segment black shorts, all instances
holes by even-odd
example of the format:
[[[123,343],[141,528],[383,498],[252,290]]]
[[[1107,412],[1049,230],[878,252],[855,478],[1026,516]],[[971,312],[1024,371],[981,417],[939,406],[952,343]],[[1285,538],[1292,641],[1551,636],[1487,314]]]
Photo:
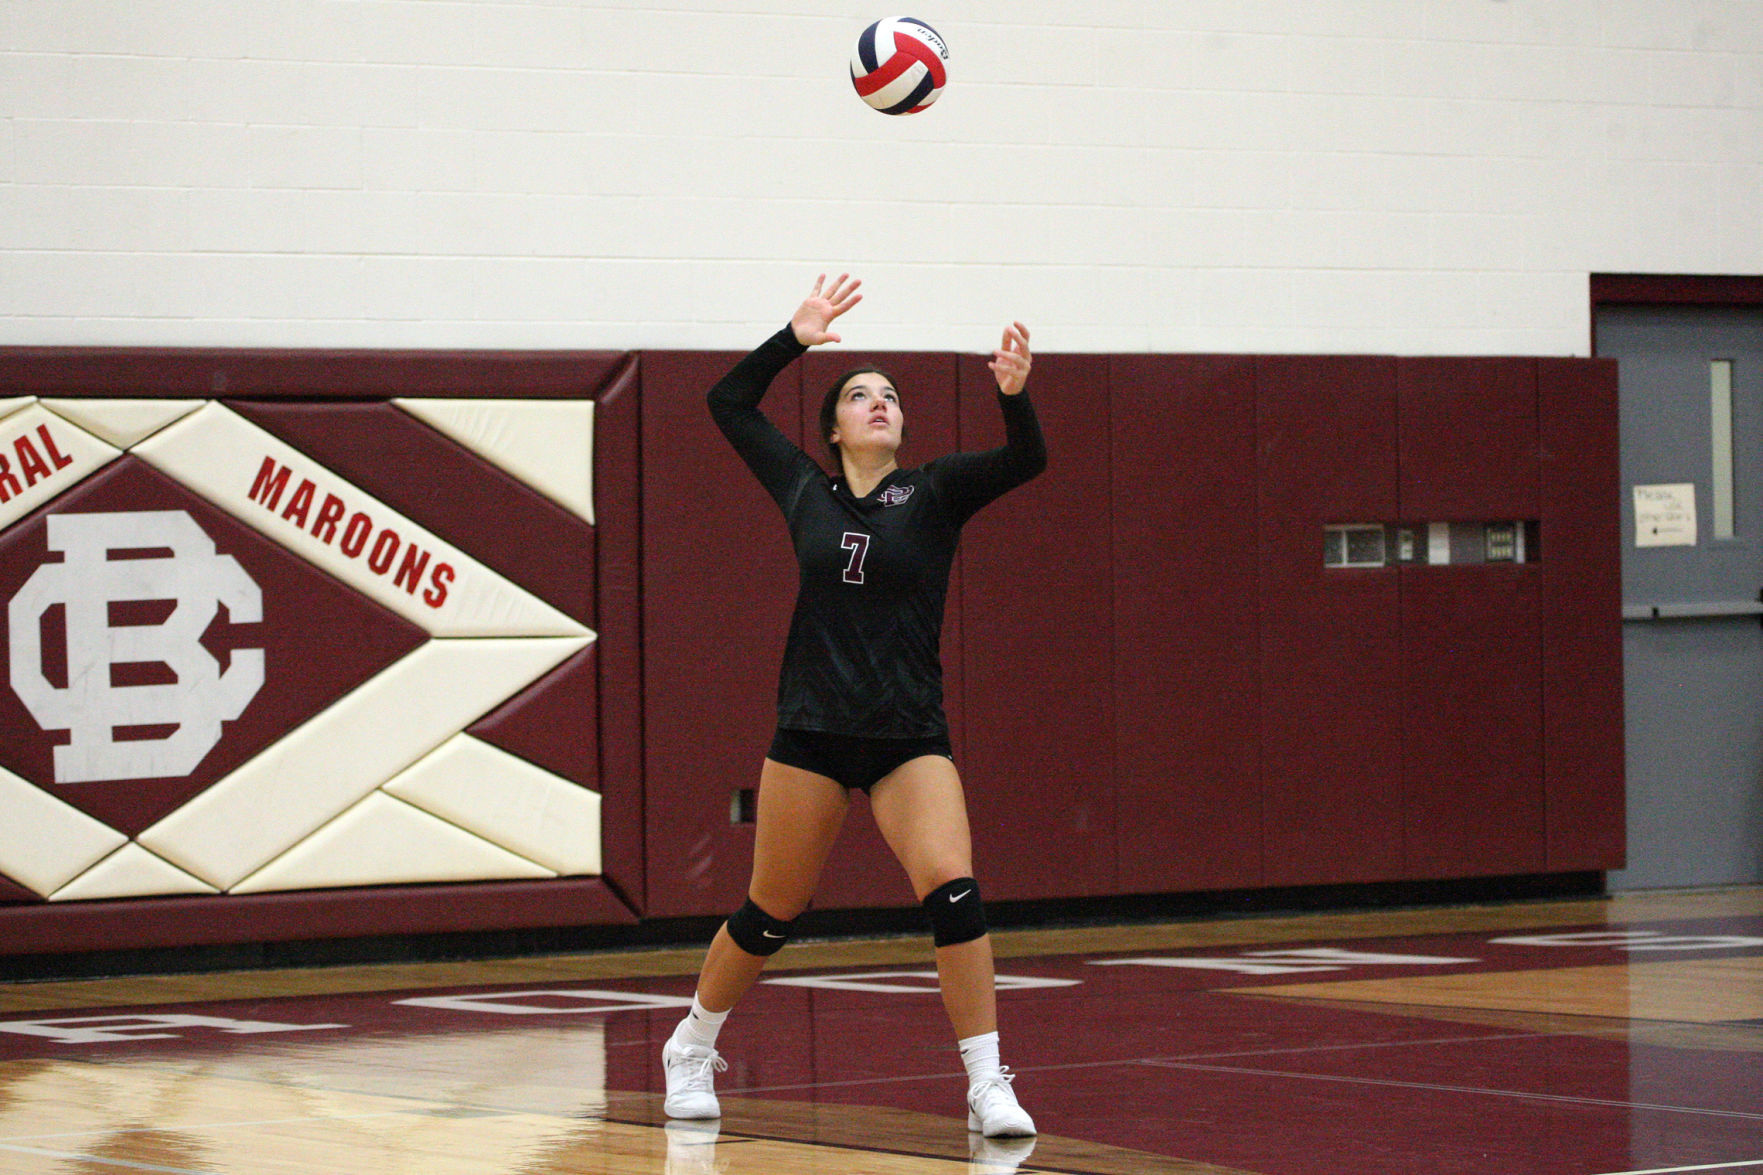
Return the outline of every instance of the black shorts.
[[[768,757],[773,761],[828,777],[848,789],[855,788],[867,794],[874,785],[904,763],[927,754],[952,758],[951,744],[947,734],[916,738],[873,738],[778,727]]]

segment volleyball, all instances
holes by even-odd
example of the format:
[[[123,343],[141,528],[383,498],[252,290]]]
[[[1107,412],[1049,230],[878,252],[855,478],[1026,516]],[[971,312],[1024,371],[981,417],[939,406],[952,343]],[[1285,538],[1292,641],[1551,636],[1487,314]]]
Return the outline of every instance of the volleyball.
[[[938,98],[946,81],[947,46],[941,36],[925,22],[911,17],[889,17],[874,22],[859,35],[851,63],[851,80],[858,94],[870,107],[889,115],[912,114],[926,109]]]

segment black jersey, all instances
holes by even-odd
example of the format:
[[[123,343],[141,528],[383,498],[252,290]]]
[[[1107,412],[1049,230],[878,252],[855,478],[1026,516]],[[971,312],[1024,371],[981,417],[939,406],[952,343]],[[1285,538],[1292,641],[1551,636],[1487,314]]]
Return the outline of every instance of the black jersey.
[[[998,450],[942,456],[914,469],[893,471],[865,496],[855,497],[842,477],[832,477],[766,419],[757,405],[778,373],[806,350],[786,327],[737,364],[709,393],[710,414],[783,512],[791,532],[800,572],[798,594],[780,674],[777,724],[787,728],[876,737],[924,737],[948,732],[942,702],[940,639],[948,582],[961,527],[980,508],[1043,470],[1047,452],[1027,394],[999,395],[1008,441]]]

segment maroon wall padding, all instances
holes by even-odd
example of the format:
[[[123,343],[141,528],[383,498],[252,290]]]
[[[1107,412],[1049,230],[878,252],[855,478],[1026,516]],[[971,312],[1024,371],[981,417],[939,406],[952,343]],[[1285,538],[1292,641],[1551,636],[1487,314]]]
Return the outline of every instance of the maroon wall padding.
[[[1246,356],[1169,356],[1111,356],[1107,381],[1111,437],[1113,562],[1095,574],[1112,574],[1118,887],[1124,893],[1251,886],[1260,882],[1263,828],[1258,736],[1255,407],[1253,359]],[[1102,688],[1103,673],[1096,671],[1090,689]],[[1068,535],[1052,535],[1050,543],[1075,541]]]
[[[186,897],[58,903],[0,909],[0,943],[7,954],[42,954],[381,935],[400,935],[567,926],[630,924],[637,918],[611,888],[597,878],[434,885],[389,886],[240,896]]]
[[[1114,746],[1114,698],[1108,686],[1113,636],[1110,425],[1107,356],[1050,355],[1036,358],[1028,389],[1049,448],[1049,466],[1040,476],[984,508],[964,529],[961,603],[967,739],[963,773],[979,875],[992,899],[1029,899],[1111,892],[1116,888]],[[981,356],[960,360],[961,448],[972,452],[1005,443],[996,380]]]
[[[1290,885],[1373,881],[1401,876],[1403,815],[1400,749],[1402,682],[1399,578],[1395,569],[1327,569],[1322,565],[1325,524],[1395,522],[1398,504],[1396,366],[1390,358],[1305,356],[1257,359],[1261,698],[1260,727],[1265,822],[1265,884]]]
[[[895,381],[905,425],[905,440],[896,458],[906,468],[959,449],[959,408],[956,360],[947,354],[813,350],[801,359],[801,435],[805,449],[826,467],[832,468],[830,455],[819,441],[819,410],[827,390],[834,381],[857,366],[879,366]],[[875,828],[866,800],[859,795],[854,800],[815,897],[815,905],[826,908],[858,908],[910,903],[914,896],[903,870]],[[958,763],[966,773],[971,756],[963,722],[962,595],[964,556],[958,556],[950,586],[942,640],[945,704]],[[781,644],[768,669],[774,684]]]
[[[597,792],[601,791],[598,739],[592,717],[597,711],[598,664],[597,646],[592,643],[472,725],[466,733],[563,778]]]
[[[1623,702],[1617,379],[1616,362],[1542,359],[1537,362],[1542,448],[1540,565],[1543,661],[1544,781],[1547,814],[1546,867],[1552,871],[1615,869],[1623,865],[1625,852]]]
[[[976,825],[980,873],[993,897],[1063,896],[1611,868],[1622,855],[1619,564],[1614,365],[1581,360],[1043,355],[1031,385],[1052,449],[1049,472],[983,512],[969,527],[945,629],[948,704]],[[581,705],[599,708],[605,878],[48,904],[0,878],[0,955],[318,937],[629,922],[636,918],[725,913],[740,901],[750,868],[752,828],[730,823],[730,794],[754,787],[775,719],[776,674],[795,590],[795,564],[781,515],[710,422],[703,398],[734,353],[561,354],[204,351],[0,348],[0,394],[230,396],[283,429],[328,413],[407,433],[389,406],[271,406],[266,400],[357,401],[399,396],[596,397],[597,539],[564,563],[582,576],[573,609],[594,619],[598,643],[562,675],[593,671]],[[1541,520],[1534,563],[1323,572],[1320,529],[1329,522],[1499,521]],[[989,375],[978,358],[891,354],[876,357],[902,381],[910,463],[998,439]],[[910,892],[858,802],[818,900],[823,907],[908,904]],[[823,383],[863,355],[818,351],[780,377],[766,410],[793,441],[811,434]],[[516,704],[484,730],[538,760],[580,748],[540,749]],[[407,513],[450,539],[458,514],[499,510],[492,503],[422,515],[422,492]],[[303,446],[348,449],[303,423]]]
[[[1407,805],[1405,873],[1426,878],[1537,871],[1543,868],[1542,720],[1539,567],[1525,565],[1409,566],[1401,571],[1404,678],[1403,787]],[[1535,360],[1506,358],[1403,358],[1397,365],[1402,520],[1411,523],[1537,519],[1540,505],[1540,449]]]
[[[584,397],[629,364],[629,353],[614,351],[514,351],[291,350],[235,348],[0,347],[0,387],[10,396],[74,397],[235,397],[309,399],[362,399],[402,397],[571,399]]]
[[[777,675],[796,586],[795,559],[780,511],[709,418],[704,394],[740,357],[739,353],[661,352],[643,358],[642,465],[646,894],[644,912],[653,917],[728,913],[743,899],[750,871],[752,826],[730,824],[732,792],[754,788],[775,727]],[[792,440],[800,440],[801,363],[783,371],[764,401],[767,413]]]
[[[498,573],[590,628],[594,623],[594,527],[469,450],[389,403],[258,403],[231,400],[226,405]]]
[[[602,852],[605,877],[639,912],[645,895],[643,700],[643,661],[641,611],[641,465],[640,458],[641,362],[634,357],[604,382],[596,393],[594,473],[598,596],[595,653],[599,671],[599,777],[602,783]]]
[[[1525,358],[1401,358],[1397,364],[1402,520],[1417,523],[1457,520],[1535,519],[1538,507],[1538,431],[1535,362]]]
[[[1441,878],[1541,872],[1545,867],[1541,729],[1542,695],[1539,570],[1535,565],[1469,565],[1402,568],[1404,661],[1403,792],[1406,798],[1406,875],[1415,878]]]

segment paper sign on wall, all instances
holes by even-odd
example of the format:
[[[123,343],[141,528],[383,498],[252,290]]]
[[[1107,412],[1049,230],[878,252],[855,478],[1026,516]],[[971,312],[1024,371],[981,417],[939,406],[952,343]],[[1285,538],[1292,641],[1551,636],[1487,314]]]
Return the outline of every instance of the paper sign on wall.
[[[1692,546],[1697,545],[1697,520],[1694,484],[1634,485],[1635,547]]]

